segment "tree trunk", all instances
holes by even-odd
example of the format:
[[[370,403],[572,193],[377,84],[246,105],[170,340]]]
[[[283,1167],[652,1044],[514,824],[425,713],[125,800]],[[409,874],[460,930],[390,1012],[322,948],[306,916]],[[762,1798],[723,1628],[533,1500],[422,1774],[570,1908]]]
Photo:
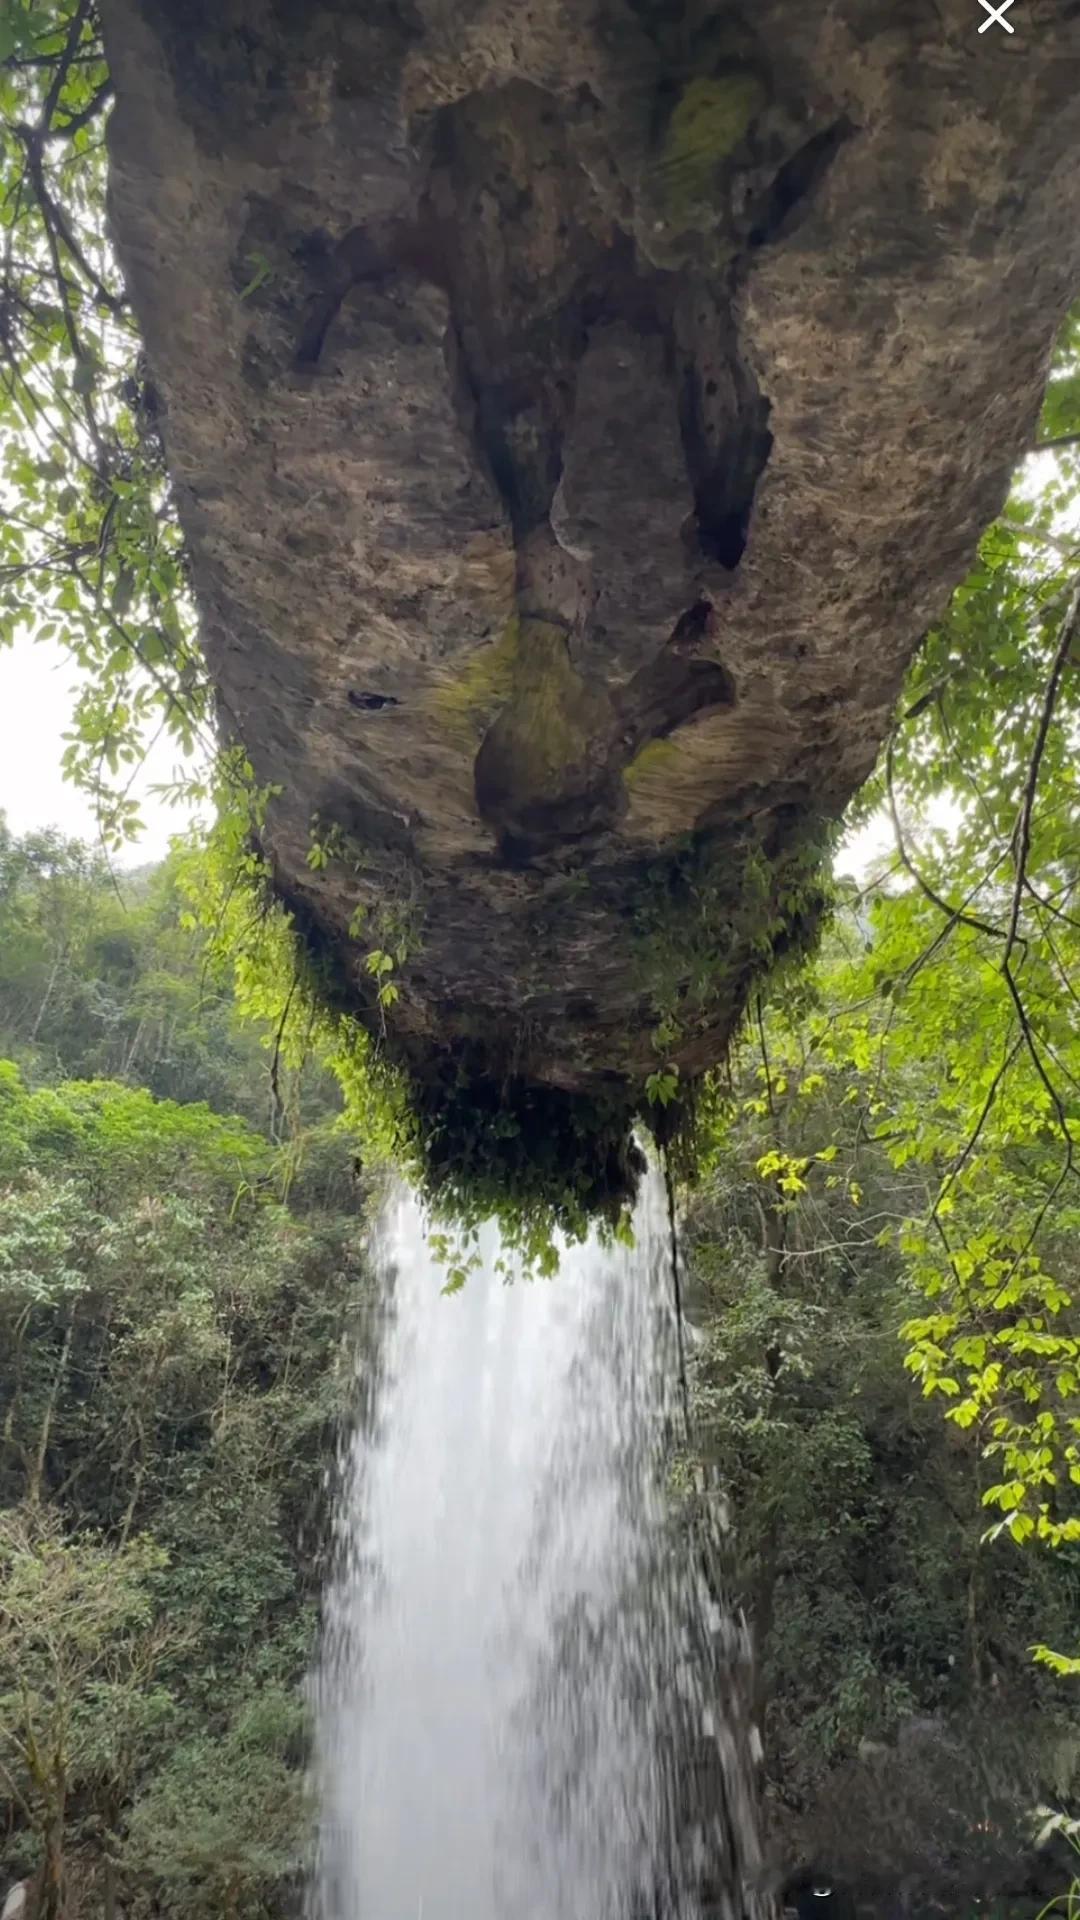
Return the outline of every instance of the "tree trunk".
[[[224,726],[247,746],[259,783],[278,787],[264,833],[278,887],[351,1003],[407,1067],[453,1153],[508,1104],[526,1131],[580,1123],[613,1142],[659,1062],[690,1078],[721,1058],[760,970],[812,933],[824,831],[871,769],[914,646],[943,608],[1034,432],[1050,343],[1080,277],[1080,13],[1065,0],[1026,0],[1013,33],[981,22],[973,0],[606,1],[382,0],[380,5],[101,0],[117,102],[110,129],[112,230],[144,332]],[[404,952],[386,1010],[365,960],[395,934]],[[314,871],[306,862],[314,816],[333,857]],[[368,908],[361,941],[347,932],[358,901]]]
[[[41,1000],[29,1034],[29,1044],[36,1045],[39,1032],[53,993],[61,964],[65,956],[65,948],[61,946],[56,950],[44,994]]]
[[[63,1339],[40,1426],[37,1445],[29,1470],[25,1499],[32,1506],[38,1505],[41,1499],[53,1421],[69,1363],[74,1331],[74,1309],[66,1320]]]
[[[66,1795],[64,1782],[57,1781],[55,1800],[50,1804],[42,1830],[43,1857],[37,1878],[37,1895],[34,1910],[37,1920],[63,1920],[66,1900],[64,1849],[66,1809]]]
[[[145,1016],[140,1016],[133,1035],[126,1050],[121,1071],[121,1077],[126,1079],[133,1073],[136,1059],[143,1038],[145,1026]]]

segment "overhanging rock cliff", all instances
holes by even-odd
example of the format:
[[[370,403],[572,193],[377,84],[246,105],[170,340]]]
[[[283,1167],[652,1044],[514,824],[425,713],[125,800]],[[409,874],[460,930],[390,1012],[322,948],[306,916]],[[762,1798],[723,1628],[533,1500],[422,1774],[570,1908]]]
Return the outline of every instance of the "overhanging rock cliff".
[[[368,952],[399,944],[387,1045],[411,1073],[438,1158],[460,1153],[471,1122],[499,1114],[499,1138],[592,1152],[597,1190],[620,1185],[627,1120],[657,1066],[694,1076],[722,1056],[756,973],[811,929],[821,835],[871,769],[912,650],[964,570],[1032,430],[1054,331],[1080,280],[1080,9],[1064,0],[1023,0],[1011,36],[967,0],[742,0],[368,0],[365,5],[217,0],[101,0],[117,101],[111,131],[111,224],[147,344],[224,727],[247,746],[259,782],[280,786],[265,829],[278,887],[358,1008],[376,1020]],[[307,862],[315,817],[329,863]]]

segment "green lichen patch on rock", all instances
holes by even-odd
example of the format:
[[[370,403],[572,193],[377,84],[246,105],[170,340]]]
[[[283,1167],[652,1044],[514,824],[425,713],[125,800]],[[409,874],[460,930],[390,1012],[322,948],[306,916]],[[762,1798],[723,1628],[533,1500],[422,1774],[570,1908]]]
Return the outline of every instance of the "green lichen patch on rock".
[[[491,719],[511,696],[519,644],[519,621],[513,616],[500,639],[474,651],[457,674],[440,681],[429,696],[428,704],[439,730],[467,751],[474,751]]]
[[[721,164],[736,151],[767,101],[766,89],[759,75],[751,70],[737,70],[710,76],[699,76],[689,80],[672,109],[663,138],[657,172],[664,200],[672,217],[679,221],[688,218],[699,205],[715,198]]]
[[[478,810],[503,841],[528,846],[552,836],[573,837],[600,823],[612,807],[609,761],[616,714],[605,688],[586,679],[573,665],[564,628],[540,619],[528,618],[520,622],[520,643],[514,665],[511,696],[484,737],[476,759],[475,782]]]

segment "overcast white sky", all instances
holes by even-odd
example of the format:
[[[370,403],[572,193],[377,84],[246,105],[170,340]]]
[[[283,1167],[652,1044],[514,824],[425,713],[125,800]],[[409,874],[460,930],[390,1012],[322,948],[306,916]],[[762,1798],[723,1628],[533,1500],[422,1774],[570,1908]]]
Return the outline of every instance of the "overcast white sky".
[[[15,833],[51,826],[92,843],[98,836],[93,810],[85,796],[61,776],[62,735],[69,729],[77,670],[58,644],[21,637],[11,649],[0,649],[0,807]],[[150,789],[175,778],[179,769],[174,744],[164,742],[150,755],[133,784],[132,796],[138,799],[146,827],[143,836],[112,857],[114,865],[135,866],[162,858],[172,834],[183,831],[191,816],[186,809],[168,806]]]

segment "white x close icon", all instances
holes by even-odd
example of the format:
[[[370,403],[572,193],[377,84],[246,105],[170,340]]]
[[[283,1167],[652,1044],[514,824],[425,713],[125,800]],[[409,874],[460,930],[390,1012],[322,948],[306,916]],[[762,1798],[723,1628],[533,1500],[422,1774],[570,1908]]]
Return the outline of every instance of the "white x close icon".
[[[1014,0],[1001,0],[1000,4],[995,5],[992,0],[980,0],[980,4],[989,16],[978,28],[979,34],[983,34],[995,23],[1002,27],[1008,34],[1014,34],[1015,28],[1004,17],[1014,3]]]

